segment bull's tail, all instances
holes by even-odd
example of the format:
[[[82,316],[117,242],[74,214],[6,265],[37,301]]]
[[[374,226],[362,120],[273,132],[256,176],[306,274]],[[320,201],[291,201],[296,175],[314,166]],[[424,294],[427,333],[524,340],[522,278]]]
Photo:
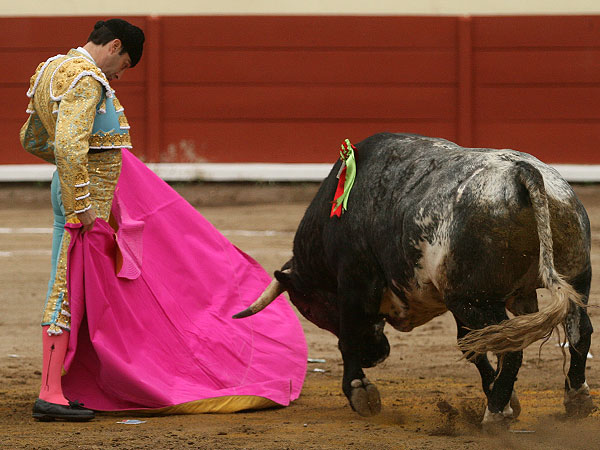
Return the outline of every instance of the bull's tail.
[[[499,324],[472,331],[459,341],[459,347],[469,354],[480,354],[488,352],[501,353],[522,350],[535,341],[549,337],[555,328],[564,322],[572,303],[580,306],[584,306],[581,295],[554,269],[553,244],[548,203],[543,178],[539,171],[530,164],[521,161],[516,163],[518,168],[518,178],[528,191],[534,213],[539,241],[540,252],[539,257],[539,277],[544,287],[548,289],[551,297],[551,301],[537,312],[520,316],[504,321]]]

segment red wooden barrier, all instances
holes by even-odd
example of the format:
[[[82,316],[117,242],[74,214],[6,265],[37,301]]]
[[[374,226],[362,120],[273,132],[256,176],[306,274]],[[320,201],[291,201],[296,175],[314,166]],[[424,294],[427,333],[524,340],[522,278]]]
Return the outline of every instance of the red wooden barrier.
[[[600,16],[458,17],[213,16],[209,17],[134,17],[128,19],[145,29],[147,42],[141,63],[113,84],[131,122],[134,151],[149,161],[272,162],[330,162],[336,158],[338,145],[345,138],[357,141],[377,131],[401,131],[444,137],[467,146],[508,147],[530,152],[550,163],[600,163],[600,152],[596,151],[600,130]],[[39,162],[19,148],[18,131],[25,118],[27,83],[39,61],[84,43],[97,18],[86,17],[48,18],[0,18],[0,63],[5,69],[0,74],[0,164]]]
[[[560,163],[599,164],[600,158],[596,143],[600,137],[600,113],[598,107],[600,96],[600,16],[583,17],[562,16],[558,17],[481,17],[473,20],[475,96],[475,140],[477,145],[515,148],[532,153],[545,161]]]

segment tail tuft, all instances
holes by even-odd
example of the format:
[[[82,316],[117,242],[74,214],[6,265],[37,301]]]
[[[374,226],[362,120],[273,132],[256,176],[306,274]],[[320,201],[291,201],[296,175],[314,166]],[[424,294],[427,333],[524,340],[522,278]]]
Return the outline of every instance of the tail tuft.
[[[564,322],[571,304],[579,306],[584,306],[581,295],[574,290],[570,285],[561,278],[557,277],[554,285],[549,288],[551,299],[550,303],[535,313],[519,316],[478,330],[474,330],[458,341],[459,349],[471,354],[483,354],[489,351],[498,354],[509,352],[520,351],[536,341],[548,338],[556,327]]]

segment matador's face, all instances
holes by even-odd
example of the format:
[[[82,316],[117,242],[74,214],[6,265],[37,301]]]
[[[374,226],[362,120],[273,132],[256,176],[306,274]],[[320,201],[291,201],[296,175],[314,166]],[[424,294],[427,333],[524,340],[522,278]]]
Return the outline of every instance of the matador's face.
[[[127,52],[121,53],[122,49],[121,42],[117,39],[106,45],[105,52],[106,50],[105,56],[99,66],[109,81],[115,79],[120,79],[122,76],[125,70],[131,66],[131,58]]]

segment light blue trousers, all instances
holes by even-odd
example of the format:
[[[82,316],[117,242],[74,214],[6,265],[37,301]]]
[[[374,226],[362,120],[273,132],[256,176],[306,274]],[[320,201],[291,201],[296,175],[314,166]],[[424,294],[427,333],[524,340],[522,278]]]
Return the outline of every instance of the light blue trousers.
[[[62,243],[66,218],[64,207],[62,201],[60,180],[57,171],[55,171],[51,183],[51,199],[54,217],[51,264],[51,276],[48,285],[48,289],[46,299],[46,303],[54,284],[56,275],[58,258]]]

